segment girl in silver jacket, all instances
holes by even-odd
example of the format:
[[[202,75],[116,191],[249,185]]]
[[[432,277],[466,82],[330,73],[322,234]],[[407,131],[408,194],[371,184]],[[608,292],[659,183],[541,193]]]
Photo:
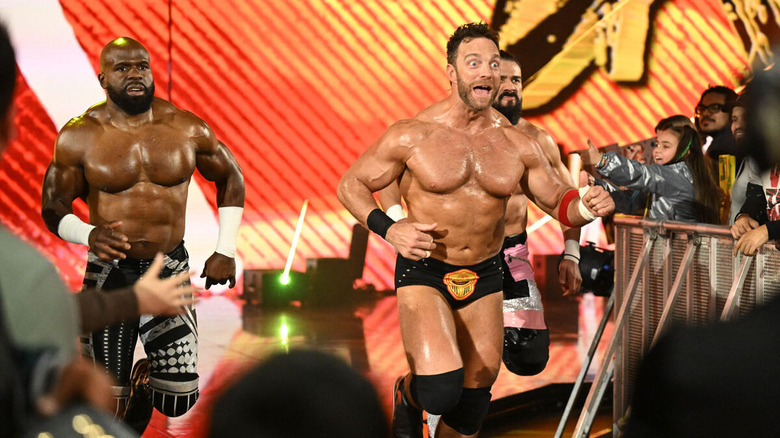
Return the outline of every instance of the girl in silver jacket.
[[[676,115],[660,120],[655,129],[657,142],[653,150],[653,164],[643,164],[613,152],[602,153],[589,141],[589,148],[581,153],[583,165],[595,165],[596,171],[609,181],[598,180],[594,181],[610,191],[616,204],[616,212],[631,214],[644,207],[647,196],[636,196],[639,191],[649,196],[649,204],[646,209],[646,217],[653,219],[720,224],[721,191],[716,182],[709,159],[702,151],[700,138],[690,119],[682,115]],[[630,190],[622,190],[616,186],[624,187]]]

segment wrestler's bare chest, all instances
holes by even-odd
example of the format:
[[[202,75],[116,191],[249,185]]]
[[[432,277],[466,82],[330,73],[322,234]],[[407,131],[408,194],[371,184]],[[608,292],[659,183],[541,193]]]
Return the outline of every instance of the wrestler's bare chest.
[[[413,157],[407,162],[407,166],[420,186],[426,191],[434,193],[447,193],[462,189],[466,189],[500,198],[509,197],[516,188],[522,175],[524,167],[517,148],[497,129],[491,129],[478,134],[472,134],[456,131],[442,129],[431,132],[429,136],[416,145]]]
[[[192,138],[183,131],[164,124],[154,124],[131,131],[127,131],[108,126],[101,134],[96,134],[88,146],[83,161],[86,178],[89,186],[104,192],[115,193],[128,189],[141,182],[148,182],[161,186],[175,186],[188,180],[193,174],[196,163],[196,145]]]

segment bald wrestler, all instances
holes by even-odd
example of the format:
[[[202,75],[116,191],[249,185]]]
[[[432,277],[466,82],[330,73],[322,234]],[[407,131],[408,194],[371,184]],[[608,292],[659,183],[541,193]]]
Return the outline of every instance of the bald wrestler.
[[[500,64],[497,35],[485,23],[461,25],[447,42],[447,73],[453,93],[411,119],[397,122],[349,168],[338,185],[338,198],[360,222],[392,244],[398,253],[395,281],[402,337],[411,372],[396,382],[393,431],[395,437],[422,437],[422,410],[441,415],[437,437],[474,437],[482,426],[501,361],[503,335],[502,312],[502,264],[499,254],[503,240],[506,203],[519,184],[531,201],[569,227],[580,226],[599,216],[610,214],[615,207],[607,193],[595,187],[580,197],[576,189],[564,183],[552,170],[537,141],[508,122],[491,105],[499,88]],[[372,194],[397,180],[408,209],[409,219],[396,223],[379,208]]]
[[[174,107],[170,102],[154,97],[154,83],[148,51],[141,43],[129,38],[118,38],[107,44],[101,53],[99,81],[108,98],[67,123],[58,135],[52,160],[44,179],[42,194],[42,217],[50,231],[67,241],[89,246],[84,288],[99,288],[107,293],[134,283],[147,270],[157,252],[165,254],[163,278],[189,270],[188,255],[183,242],[188,185],[195,169],[216,185],[220,225],[217,249],[207,260],[203,271],[208,289],[213,283],[235,285],[235,260],[236,240],[244,203],[243,173],[232,155],[205,122],[191,113]],[[148,423],[153,406],[168,417],[182,415],[190,409],[198,398],[197,349],[197,328],[195,311],[190,305],[184,314],[171,317],[148,315],[94,332],[82,338],[82,352],[104,367],[116,380],[117,413],[141,433]],[[89,205],[89,225],[73,214],[72,203],[82,197]],[[140,335],[148,360],[139,361],[132,370],[133,386],[131,395],[131,367],[136,340]]]

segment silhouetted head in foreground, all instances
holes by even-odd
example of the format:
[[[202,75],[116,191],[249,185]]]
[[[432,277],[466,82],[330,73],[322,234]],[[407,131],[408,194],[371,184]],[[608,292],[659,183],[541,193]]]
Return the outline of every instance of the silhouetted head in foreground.
[[[265,438],[298,437],[316,438],[335,437],[387,438],[389,428],[375,389],[365,377],[355,371],[341,359],[326,353],[310,350],[300,350],[270,357],[238,381],[218,399],[213,410],[210,437],[260,437]]]

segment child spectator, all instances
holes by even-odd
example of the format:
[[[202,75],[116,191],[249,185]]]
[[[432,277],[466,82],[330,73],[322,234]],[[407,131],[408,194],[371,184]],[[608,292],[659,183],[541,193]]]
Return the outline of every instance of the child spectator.
[[[691,121],[686,116],[676,115],[661,120],[655,128],[657,139],[653,152],[653,163],[646,165],[613,152],[602,153],[589,141],[589,148],[581,152],[583,165],[594,165],[597,172],[609,181],[596,182],[612,192],[616,205],[616,212],[633,214],[639,206],[636,201],[644,202],[644,197],[637,197],[635,190],[649,194],[649,203],[643,215],[652,219],[711,223],[718,224],[721,192],[716,183],[709,160],[702,152],[700,138]],[[620,191],[617,186],[625,187],[630,191]]]

